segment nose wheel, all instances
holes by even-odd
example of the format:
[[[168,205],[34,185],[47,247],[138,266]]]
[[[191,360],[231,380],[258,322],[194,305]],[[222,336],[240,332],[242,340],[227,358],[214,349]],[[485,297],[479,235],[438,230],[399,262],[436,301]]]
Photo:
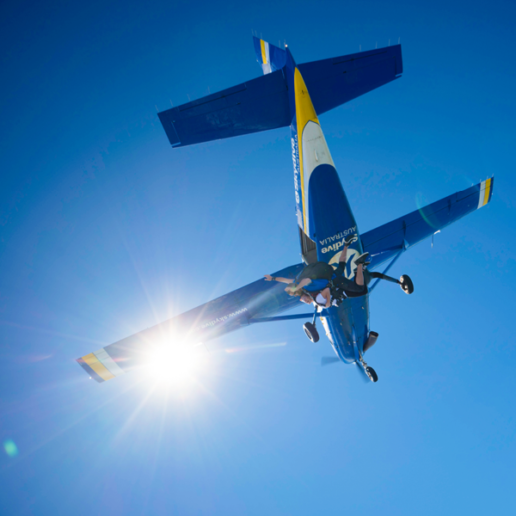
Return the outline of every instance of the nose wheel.
[[[365,371],[370,380],[374,383],[376,383],[378,380],[378,376],[376,372],[373,368],[368,366]]]
[[[363,369],[369,380],[375,383],[378,381],[378,376],[376,372],[372,367],[368,366],[364,359],[363,358],[361,354],[360,357],[360,362]]]

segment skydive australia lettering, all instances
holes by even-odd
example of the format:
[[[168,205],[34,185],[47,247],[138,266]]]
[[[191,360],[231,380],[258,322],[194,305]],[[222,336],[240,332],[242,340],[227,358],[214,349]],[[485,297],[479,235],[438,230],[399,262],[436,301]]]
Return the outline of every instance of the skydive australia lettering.
[[[300,173],[299,160],[298,144],[297,139],[297,134],[295,137],[291,138],[292,152],[292,156],[294,172],[295,192],[296,203],[298,204],[300,203],[299,188],[299,177]]]
[[[229,319],[247,311],[248,310],[247,308],[243,308],[230,314],[220,317],[199,326],[200,329],[203,329],[207,327],[211,327],[219,323],[223,323]]]
[[[356,232],[356,225],[355,227],[350,228],[335,235],[319,241],[321,245],[324,245],[328,246],[321,249],[322,254],[331,251],[336,251],[344,245],[342,240],[348,235]],[[334,245],[330,243],[335,242]]]

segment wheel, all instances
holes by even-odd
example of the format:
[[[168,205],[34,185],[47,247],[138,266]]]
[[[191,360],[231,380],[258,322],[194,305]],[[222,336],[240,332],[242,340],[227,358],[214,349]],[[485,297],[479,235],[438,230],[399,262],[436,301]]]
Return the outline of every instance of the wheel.
[[[305,332],[307,336],[311,341],[315,343],[319,341],[319,335],[315,325],[310,322],[306,322],[303,327]]]
[[[402,275],[400,279],[401,284],[400,286],[405,293],[408,294],[412,294],[414,291],[414,287],[413,283],[411,279],[408,275]]]
[[[378,377],[376,372],[375,371],[372,367],[367,367],[366,369],[366,373],[371,380],[371,381],[375,383],[378,381]]]

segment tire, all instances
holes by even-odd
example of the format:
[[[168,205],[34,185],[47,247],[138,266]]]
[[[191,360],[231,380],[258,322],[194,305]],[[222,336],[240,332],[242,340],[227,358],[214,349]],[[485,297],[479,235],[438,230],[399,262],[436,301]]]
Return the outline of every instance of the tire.
[[[314,342],[315,343],[319,341],[319,335],[317,330],[314,324],[308,322],[306,323],[305,323],[303,327],[306,334],[310,341]]]
[[[401,283],[400,287],[401,287],[403,291],[407,294],[412,294],[414,291],[414,287],[413,283],[411,279],[408,275],[402,275],[400,279]]]
[[[366,373],[373,383],[376,383],[378,380],[378,376],[374,369],[371,367],[367,367],[366,369]]]

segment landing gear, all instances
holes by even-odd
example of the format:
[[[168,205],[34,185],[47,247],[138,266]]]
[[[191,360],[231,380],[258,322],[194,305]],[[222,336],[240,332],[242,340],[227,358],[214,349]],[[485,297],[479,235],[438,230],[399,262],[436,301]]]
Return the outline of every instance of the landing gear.
[[[363,370],[371,382],[376,383],[378,380],[378,376],[376,372],[372,367],[368,366],[366,362],[364,360],[362,355],[360,353],[360,363],[363,369]]]
[[[414,290],[414,286],[413,283],[411,279],[408,275],[402,275],[400,278],[400,286],[405,293],[408,294],[412,294]]]
[[[319,341],[319,336],[318,332],[314,323],[308,322],[303,325],[303,327],[305,332],[307,336],[310,340],[311,341],[315,343]]]

